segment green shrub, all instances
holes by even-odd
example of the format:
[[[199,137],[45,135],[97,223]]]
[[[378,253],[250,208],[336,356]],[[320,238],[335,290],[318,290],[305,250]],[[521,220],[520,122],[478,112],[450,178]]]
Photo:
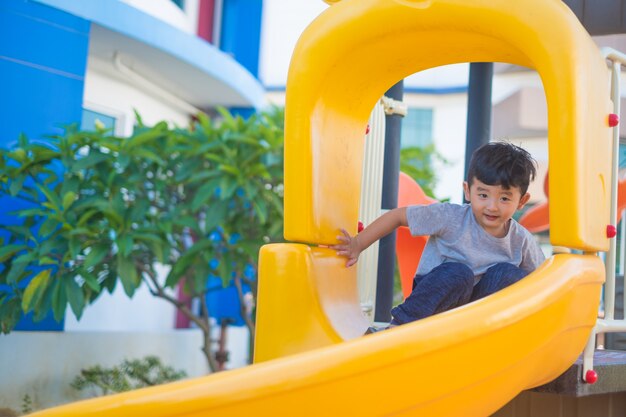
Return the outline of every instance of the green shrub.
[[[100,395],[123,392],[135,389],[167,383],[188,377],[182,370],[176,371],[171,367],[163,365],[158,357],[154,356],[148,356],[142,359],[124,360],[120,365],[109,368],[104,368],[100,366],[96,366],[81,370],[80,375],[76,376],[70,385],[76,390],[81,391],[88,389],[93,389]]]

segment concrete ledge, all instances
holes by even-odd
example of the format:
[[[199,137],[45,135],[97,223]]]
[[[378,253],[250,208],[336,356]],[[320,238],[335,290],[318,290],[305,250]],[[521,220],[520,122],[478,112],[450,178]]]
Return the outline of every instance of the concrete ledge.
[[[583,366],[581,357],[564,373],[552,382],[538,387],[530,391],[580,397],[592,395],[626,392],[626,351],[608,350],[597,350],[594,356],[594,369],[598,374],[598,381],[594,384],[585,383],[582,379]]]

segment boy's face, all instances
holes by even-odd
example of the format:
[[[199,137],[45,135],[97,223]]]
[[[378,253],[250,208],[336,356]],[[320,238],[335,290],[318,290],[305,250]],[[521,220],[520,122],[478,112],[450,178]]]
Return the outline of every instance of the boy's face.
[[[531,196],[527,193],[523,195],[518,187],[513,187],[506,189],[499,185],[487,185],[473,177],[471,186],[466,182],[464,182],[464,191],[466,200],[470,202],[472,211],[477,221],[485,231],[495,237],[504,237],[508,230],[508,222],[512,217],[516,210],[521,209],[528,201]]]

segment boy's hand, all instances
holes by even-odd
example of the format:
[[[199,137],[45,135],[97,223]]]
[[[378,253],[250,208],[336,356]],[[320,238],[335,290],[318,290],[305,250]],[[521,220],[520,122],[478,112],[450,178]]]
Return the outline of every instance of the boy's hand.
[[[347,257],[346,267],[350,267],[356,263],[361,252],[359,245],[358,239],[358,235],[352,236],[344,229],[340,229],[343,235],[337,236],[337,239],[343,243],[328,246],[336,251],[337,255]]]

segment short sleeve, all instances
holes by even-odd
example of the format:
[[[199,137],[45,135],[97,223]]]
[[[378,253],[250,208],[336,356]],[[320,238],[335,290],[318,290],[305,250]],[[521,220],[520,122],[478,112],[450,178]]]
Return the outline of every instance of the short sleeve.
[[[429,205],[421,205],[409,206],[406,211],[407,221],[412,236],[431,235],[437,235],[442,233],[446,228],[449,223],[450,215],[451,205],[447,203],[437,203]]]
[[[545,256],[542,251],[540,247],[533,236],[529,232],[523,246],[522,261],[519,267],[528,272],[532,272],[542,264],[545,260]]]

